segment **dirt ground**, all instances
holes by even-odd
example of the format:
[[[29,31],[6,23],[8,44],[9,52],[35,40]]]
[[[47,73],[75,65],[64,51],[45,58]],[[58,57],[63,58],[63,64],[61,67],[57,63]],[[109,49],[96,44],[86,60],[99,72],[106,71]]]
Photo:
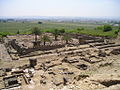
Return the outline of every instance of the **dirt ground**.
[[[101,45],[95,44],[94,47],[91,47],[91,44],[79,45],[81,46],[66,47],[59,49],[41,52],[44,54],[34,56],[26,57],[19,58],[19,60],[11,60],[10,56],[7,51],[7,50],[4,45],[5,44],[0,44],[0,54],[1,52],[0,61],[0,69],[6,68],[17,69],[15,68],[25,67],[25,65],[29,65],[30,63],[28,59],[33,58],[37,59],[37,65],[34,67],[32,72],[33,76],[29,78],[31,79],[31,80],[29,84],[23,84],[18,87],[7,89],[10,90],[36,90],[120,90],[120,53],[114,54],[113,55],[112,51],[117,48],[118,50],[120,47],[119,45],[115,46],[116,44]],[[25,68],[22,70],[32,69],[28,67],[29,68]],[[116,41],[120,39],[118,38],[117,37]],[[95,46],[95,45],[97,45],[99,46]],[[9,72],[8,71],[7,76]],[[5,77],[3,76],[2,76],[0,77]]]

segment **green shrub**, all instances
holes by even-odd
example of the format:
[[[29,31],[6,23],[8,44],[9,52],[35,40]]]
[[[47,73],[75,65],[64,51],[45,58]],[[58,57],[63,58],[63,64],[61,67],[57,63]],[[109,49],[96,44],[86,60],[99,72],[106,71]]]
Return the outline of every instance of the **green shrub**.
[[[113,30],[112,29],[111,25],[104,25],[104,27],[103,31],[106,32]]]
[[[58,31],[61,33],[65,33],[65,29],[62,29]]]

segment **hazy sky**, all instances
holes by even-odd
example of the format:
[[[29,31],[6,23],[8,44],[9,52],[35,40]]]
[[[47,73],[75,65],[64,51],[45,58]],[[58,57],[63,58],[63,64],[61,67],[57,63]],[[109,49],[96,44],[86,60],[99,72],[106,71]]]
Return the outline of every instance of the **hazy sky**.
[[[110,16],[120,17],[120,0],[0,0],[0,16],[82,16],[86,17],[97,16],[101,17],[105,16],[112,17]]]

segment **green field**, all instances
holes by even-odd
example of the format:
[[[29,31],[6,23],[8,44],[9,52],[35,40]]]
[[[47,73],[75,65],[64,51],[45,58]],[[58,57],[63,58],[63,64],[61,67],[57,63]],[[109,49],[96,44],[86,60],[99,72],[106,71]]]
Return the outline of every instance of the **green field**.
[[[77,23],[67,22],[45,22],[45,20],[42,24],[38,24],[38,22],[36,21],[32,21],[30,22],[0,22],[0,33],[4,33],[3,32],[10,34],[16,34],[18,30],[19,30],[21,34],[28,34],[30,33],[32,28],[34,27],[38,27],[44,32],[51,32],[55,29],[61,30],[59,29],[65,29],[66,32],[73,33],[77,33],[88,34],[98,36],[107,36],[116,37],[115,31],[118,29],[115,28],[111,31],[107,32],[103,32],[103,30],[94,29],[97,27],[102,25],[94,23],[79,23],[75,22]],[[79,28],[84,28],[84,30],[76,30]]]

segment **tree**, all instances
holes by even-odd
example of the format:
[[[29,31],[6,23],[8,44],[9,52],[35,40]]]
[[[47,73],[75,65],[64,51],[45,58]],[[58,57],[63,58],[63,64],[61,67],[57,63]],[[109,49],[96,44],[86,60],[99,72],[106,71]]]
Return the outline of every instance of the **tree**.
[[[18,29],[17,34],[20,34],[20,31]]]
[[[112,29],[111,25],[104,25],[104,27],[103,31],[106,32],[113,30]]]
[[[67,45],[71,39],[72,38],[68,35],[65,35],[63,38],[64,41],[65,39],[66,43]]]
[[[55,41],[57,41],[57,38],[60,33],[58,30],[59,29],[55,29],[53,32],[54,38],[55,36]]]
[[[43,35],[41,39],[41,41],[43,41],[45,47],[46,42],[50,42],[51,43],[50,37],[46,35]]]
[[[36,35],[35,36],[35,43],[37,40],[37,35],[40,35],[41,33],[41,32],[38,27],[34,27],[32,30],[32,34]]]
[[[62,34],[63,33],[65,33],[65,29],[62,29],[58,31]]]

